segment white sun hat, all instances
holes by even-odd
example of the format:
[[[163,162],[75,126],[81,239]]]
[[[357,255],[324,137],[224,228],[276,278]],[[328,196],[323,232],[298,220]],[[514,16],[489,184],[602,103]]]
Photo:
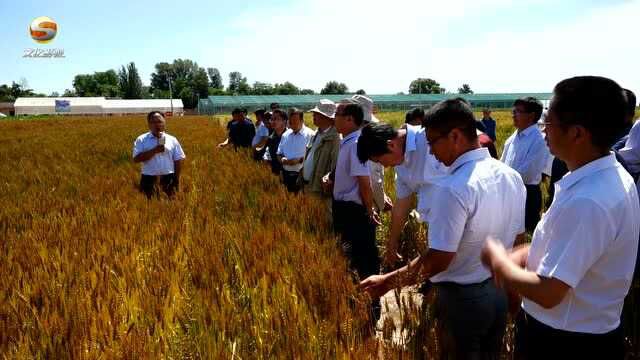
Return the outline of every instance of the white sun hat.
[[[333,101],[326,99],[321,99],[317,105],[312,109],[307,112],[315,112],[323,115],[329,118],[330,118],[334,119],[337,108],[337,106]]]
[[[379,124],[380,120],[376,118],[373,112],[374,103],[372,99],[364,95],[357,94],[350,99],[357,103],[362,107],[364,115],[364,121],[368,123],[370,122]]]

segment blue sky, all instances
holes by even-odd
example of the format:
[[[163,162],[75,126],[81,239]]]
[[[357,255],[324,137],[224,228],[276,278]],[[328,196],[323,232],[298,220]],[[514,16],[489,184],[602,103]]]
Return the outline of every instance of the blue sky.
[[[226,83],[229,71],[240,71],[249,81],[276,82],[290,81],[301,87],[319,90],[329,79],[344,82],[354,91],[363,87],[368,93],[394,93],[407,90],[409,83],[417,77],[432,77],[453,92],[463,83],[469,83],[476,92],[548,92],[560,80],[569,76],[590,74],[610,77],[640,94],[640,73],[637,69],[640,52],[637,21],[640,16],[640,0],[597,1],[593,0],[455,0],[441,1],[419,0],[311,0],[178,2],[161,0],[123,1],[0,1],[0,84],[26,79],[30,87],[45,93],[72,88],[73,75],[117,68],[134,60],[146,85],[155,63],[180,58],[194,59],[201,67],[219,67]],[[58,36],[50,45],[38,45],[29,36],[27,30],[32,18],[48,15],[59,24]],[[25,48],[63,48],[65,59],[22,59]]]

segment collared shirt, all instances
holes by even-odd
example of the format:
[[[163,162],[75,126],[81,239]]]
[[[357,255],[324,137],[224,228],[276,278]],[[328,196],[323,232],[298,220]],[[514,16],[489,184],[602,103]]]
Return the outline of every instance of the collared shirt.
[[[174,161],[182,160],[186,157],[180,144],[176,138],[168,134],[164,133],[165,141],[165,152],[155,154],[152,158],[144,162],[143,163],[141,172],[145,175],[150,175],[154,176],[163,175],[174,173]],[[133,147],[133,157],[135,157],[141,153],[148,151],[154,148],[158,145],[159,139],[154,136],[150,131],[141,135],[135,140]]]
[[[555,199],[538,224],[534,233],[527,261],[527,269],[543,277],[559,279],[571,287],[561,303],[548,310],[527,299],[522,302],[524,310],[540,322],[557,329],[575,332],[602,334],[616,329],[620,323],[620,317],[625,297],[632,281],[640,230],[640,206],[637,192],[631,177],[611,154],[591,162],[569,173],[555,185]]]
[[[428,194],[439,207],[429,207],[418,210],[423,218],[429,223],[428,234],[430,248],[437,250],[456,253],[448,269],[430,278],[433,283],[446,281],[461,284],[479,283],[491,277],[491,273],[481,264],[480,255],[486,239],[490,236],[501,241],[507,250],[512,247],[516,236],[524,232],[526,189],[518,173],[499,161],[492,158],[485,147],[464,153],[449,167],[450,175],[438,179],[432,187],[423,187],[420,191],[420,196],[425,195],[425,190],[433,194]]]
[[[314,154],[317,148],[318,144],[320,144],[324,136],[329,128],[322,132],[319,128],[314,135],[311,140],[312,144],[307,154],[306,153],[306,158],[304,162],[303,171],[303,179],[310,182],[312,174],[314,165]]]
[[[251,121],[246,119],[241,120],[243,121],[229,121],[227,125],[228,134],[229,140],[235,147],[248,147],[250,146],[255,134],[255,127]]]
[[[252,140],[252,147],[254,147],[260,143],[261,141],[269,136],[269,132],[267,127],[265,126],[263,122],[261,122],[258,126],[256,130],[256,133]]]
[[[362,131],[357,130],[344,137],[340,144],[340,148],[336,165],[333,195],[334,200],[339,201],[351,201],[362,205],[363,203],[360,195],[357,176],[370,176],[368,162],[363,164],[360,161],[357,156],[357,140]]]
[[[526,185],[536,185],[540,184],[542,178],[542,174],[548,163],[549,152],[543,136],[536,123],[521,131],[514,132],[506,141],[501,159],[504,163],[516,170],[521,176]]]
[[[283,133],[282,138],[277,151],[277,154],[289,159],[299,159],[304,158],[307,145],[315,133],[313,130],[303,125],[301,129],[297,132],[293,132],[293,130],[288,129]],[[288,171],[299,172],[303,166],[302,162],[294,165],[283,165],[284,170]]]
[[[624,159],[631,173],[635,176],[640,173],[640,120],[635,122],[629,134],[629,137],[626,142],[624,147],[618,152],[620,156]],[[640,178],[637,183],[640,187]]]
[[[446,166],[437,160],[430,152],[430,148],[426,140],[425,129],[419,126],[406,125],[405,151],[403,163],[395,167],[395,172],[396,194],[397,199],[403,199],[418,191],[420,187],[426,184],[431,184],[436,179],[448,174],[448,170]],[[418,208],[421,207],[419,203]]]

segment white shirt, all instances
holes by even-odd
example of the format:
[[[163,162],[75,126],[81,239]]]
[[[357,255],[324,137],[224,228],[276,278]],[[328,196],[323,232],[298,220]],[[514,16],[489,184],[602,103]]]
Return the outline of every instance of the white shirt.
[[[289,159],[297,159],[304,158],[307,146],[309,142],[315,133],[313,130],[303,125],[299,131],[294,133],[291,129],[288,129],[283,133],[282,138],[277,151],[277,154]],[[302,162],[294,165],[283,165],[283,170],[298,172],[302,169],[303,165]]]
[[[536,185],[540,184],[544,170],[548,163],[549,152],[543,136],[536,123],[529,127],[521,131],[514,132],[505,142],[501,160],[506,164],[517,171],[521,176],[526,185]]]
[[[150,159],[144,162],[141,170],[142,174],[156,176],[174,173],[174,161],[182,160],[186,157],[180,144],[174,136],[164,133],[165,141],[165,151],[161,153],[156,154]],[[150,131],[141,135],[135,140],[133,148],[133,157],[135,157],[139,154],[152,149],[158,145],[159,139],[154,136]]]
[[[381,164],[370,161],[366,161],[369,167],[371,188],[372,188],[372,194],[375,206],[377,207],[378,211],[382,211],[385,206],[384,177],[384,168]]]
[[[635,122],[635,123],[630,131],[629,136],[624,147],[618,152],[620,156],[624,159],[630,171],[634,174],[640,173],[640,120]],[[640,178],[637,183],[638,188],[640,189]]]
[[[527,269],[547,278],[557,278],[571,287],[561,303],[550,309],[545,309],[526,298],[523,302],[524,310],[539,321],[556,329],[575,332],[602,334],[618,328],[624,300],[632,281],[640,230],[640,206],[637,192],[631,177],[612,154],[591,162],[568,174],[555,184],[555,199],[535,230],[527,261]]]
[[[253,139],[252,140],[252,147],[254,147],[260,143],[263,139],[269,136],[269,133],[267,127],[263,124],[265,123],[261,122],[256,130],[256,134],[255,134]]]
[[[434,157],[430,152],[430,148],[427,142],[424,128],[418,126],[406,125],[406,131],[405,150],[403,163],[395,167],[396,198],[402,199],[407,197],[414,193],[417,193],[420,187],[428,183],[433,183],[434,180],[448,174],[448,168]],[[419,203],[418,208],[421,207]]]
[[[450,167],[450,175],[437,179],[433,186],[420,189],[420,196],[424,195],[423,189],[428,189],[437,208],[429,206],[418,210],[423,218],[429,223],[428,235],[430,249],[456,253],[449,267],[444,271],[430,278],[435,283],[444,281],[465,284],[479,283],[491,277],[490,272],[481,263],[480,256],[482,248],[488,236],[500,240],[507,250],[512,247],[516,236],[524,232],[526,189],[518,173],[499,161],[492,158],[485,147],[462,154]]]
[[[343,138],[341,142],[336,165],[333,195],[334,200],[339,201],[350,201],[363,205],[357,180],[357,176],[370,176],[370,172],[368,162],[363,164],[360,161],[357,156],[357,140],[360,135],[361,131],[357,130]]]

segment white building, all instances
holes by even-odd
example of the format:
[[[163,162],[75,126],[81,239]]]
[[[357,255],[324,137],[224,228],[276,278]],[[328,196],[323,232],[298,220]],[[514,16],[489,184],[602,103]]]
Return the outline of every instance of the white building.
[[[112,99],[107,99],[103,97],[60,97],[58,98],[26,97],[17,99],[14,104],[16,116],[23,115],[113,115],[136,114],[145,114],[154,110],[166,113],[170,112],[173,106],[173,115],[184,115],[183,103],[181,99],[143,99],[130,100]]]
[[[135,100],[106,100],[103,106],[103,112],[106,114],[120,115],[125,114],[145,114],[155,110],[165,113],[171,112],[173,108],[173,115],[181,115],[184,113],[183,104],[181,99],[173,99],[173,102],[169,99],[139,99]]]

